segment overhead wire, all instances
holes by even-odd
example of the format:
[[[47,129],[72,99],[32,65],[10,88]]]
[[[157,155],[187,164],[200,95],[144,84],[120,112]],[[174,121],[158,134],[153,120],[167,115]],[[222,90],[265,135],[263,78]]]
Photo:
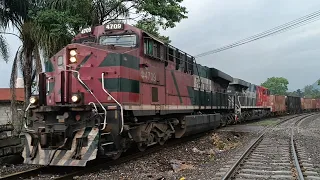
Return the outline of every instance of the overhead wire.
[[[228,45],[209,51],[199,54],[193,57],[201,57],[209,55],[215,53],[219,52],[236,47],[263,38],[285,32],[286,31],[294,29],[318,20],[320,16],[320,11],[316,11],[316,12],[310,14],[299,18],[284,24],[268,30],[264,32],[254,35],[244,39]]]

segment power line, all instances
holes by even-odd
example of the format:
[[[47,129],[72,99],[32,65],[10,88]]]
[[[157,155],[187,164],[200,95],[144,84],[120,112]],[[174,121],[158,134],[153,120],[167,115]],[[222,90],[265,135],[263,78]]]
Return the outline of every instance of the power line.
[[[271,36],[282,33],[286,31],[294,29],[310,23],[315,21],[319,19],[320,15],[320,11],[316,11],[316,12],[310,14],[284,24],[271,29],[266,31],[249,37],[231,44],[225,46],[209,51],[197,55],[194,57],[201,57],[206,56],[211,54],[216,53],[229,49],[245,44],[246,44],[253,41],[270,36]]]
[[[309,19],[304,21],[300,24],[301,23],[296,24],[294,24],[298,26],[294,26],[294,25],[281,29],[263,36],[257,37],[253,39],[247,40],[249,41],[245,41],[238,43],[234,43],[230,45],[226,46],[210,51],[200,54],[194,57],[201,57],[215,53],[216,53],[229,49],[242,45],[246,44],[250,42],[270,36],[271,36],[282,33],[286,31],[294,29],[310,23],[315,21],[319,19],[319,17],[315,18],[317,19]]]

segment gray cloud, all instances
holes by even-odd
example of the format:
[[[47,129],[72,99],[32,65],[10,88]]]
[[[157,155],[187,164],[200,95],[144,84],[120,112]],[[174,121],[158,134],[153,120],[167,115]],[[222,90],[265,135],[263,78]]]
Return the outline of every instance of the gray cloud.
[[[237,1],[227,0],[223,1],[215,0],[202,0],[201,5],[197,1],[187,0],[184,3],[189,10],[189,18],[184,20],[173,29],[168,29],[162,33],[170,36],[175,46],[194,55],[226,45],[287,22],[313,12],[319,10],[320,1],[314,0],[299,1],[297,0],[247,0]],[[320,22],[315,22],[308,25],[251,43],[222,52],[197,59],[198,63],[218,68],[235,77],[241,78],[253,83],[259,84],[272,76],[285,76],[290,82],[289,89],[294,89],[301,88],[305,85],[315,82],[319,77],[317,72],[320,64],[318,58],[320,54],[318,49],[320,42],[318,36],[319,34]]]

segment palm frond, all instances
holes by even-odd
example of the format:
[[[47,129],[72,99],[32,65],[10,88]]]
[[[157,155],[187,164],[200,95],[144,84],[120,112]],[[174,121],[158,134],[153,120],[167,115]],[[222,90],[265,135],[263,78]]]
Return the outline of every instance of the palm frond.
[[[9,52],[8,45],[5,39],[1,34],[0,36],[0,54],[6,63],[7,61],[8,63],[9,57]]]
[[[28,17],[28,13],[29,1],[25,0],[2,0],[0,3],[0,27],[8,28],[11,24],[19,30],[25,19],[26,20]]]
[[[18,114],[17,111],[16,93],[15,85],[17,77],[18,71],[18,65],[19,57],[21,53],[21,46],[20,46],[17,51],[13,62],[11,74],[10,80],[11,98],[11,106],[12,118],[11,116],[12,122],[15,128],[15,132],[18,133],[19,133],[21,125],[20,124],[22,123],[16,122],[20,120],[19,119],[17,115]]]

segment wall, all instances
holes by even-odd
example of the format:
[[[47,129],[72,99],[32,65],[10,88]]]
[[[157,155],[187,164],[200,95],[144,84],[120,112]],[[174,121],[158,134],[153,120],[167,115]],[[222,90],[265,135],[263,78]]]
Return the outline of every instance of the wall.
[[[5,102],[0,102],[0,124],[6,124],[8,123],[13,124],[13,125],[15,129],[13,133],[15,134],[19,134],[21,130],[22,126],[21,124],[23,120],[21,112],[18,112],[12,117],[17,119],[13,122],[12,123],[11,109],[10,111],[11,103],[7,101]],[[17,104],[17,109],[22,108],[22,104],[20,103]]]
[[[0,102],[0,124],[7,124],[9,121],[11,124],[11,115],[10,106],[10,102]]]

